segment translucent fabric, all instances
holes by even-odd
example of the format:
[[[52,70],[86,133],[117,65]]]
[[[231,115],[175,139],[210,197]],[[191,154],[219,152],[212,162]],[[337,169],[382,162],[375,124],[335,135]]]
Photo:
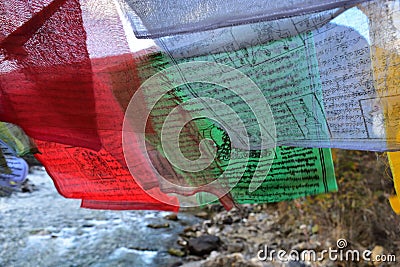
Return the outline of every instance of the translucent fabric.
[[[237,203],[253,203],[288,200],[311,194],[330,192],[337,190],[330,151],[330,147],[379,151],[395,151],[400,149],[399,131],[399,1],[187,1],[173,2],[169,1],[75,0],[14,0],[0,2],[0,121],[16,124],[34,139],[40,152],[36,156],[45,166],[61,195],[82,199],[82,206],[99,209],[146,209],[177,210],[180,204],[176,196],[189,196],[197,194],[201,205],[218,198],[228,210]],[[155,47],[144,49],[132,33],[141,38],[154,38]],[[4,156],[1,167],[8,160]]]
[[[276,127],[276,145],[312,147],[331,147],[347,149],[382,151],[398,150],[400,146],[395,137],[398,127],[398,120],[384,110],[386,106],[391,110],[396,106],[390,103],[397,100],[395,91],[387,91],[387,84],[383,80],[394,68],[379,68],[377,64],[386,64],[382,61],[376,62],[376,57],[395,60],[395,55],[379,55],[385,51],[374,45],[377,41],[382,42],[382,38],[375,38],[375,30],[382,22],[375,20],[366,12],[364,7],[354,7],[342,13],[328,23],[323,18],[316,20],[310,15],[306,25],[297,35],[292,29],[299,29],[299,22],[294,19],[280,23],[279,21],[238,26],[206,32],[160,38],[156,41],[164,51],[170,65],[186,62],[201,61],[213,62],[230,66],[239,70],[249,77],[260,89],[270,105]],[[195,98],[199,95],[216,98],[222,101],[240,103],[240,96],[226,95],[223,90],[217,92],[201,87],[182,87],[181,94],[188,99]],[[238,109],[242,110],[243,106],[236,104]],[[202,107],[206,114],[208,107]],[[388,122],[391,126],[384,128]]]
[[[347,7],[365,1],[347,0],[332,0],[314,1],[310,0],[278,1],[266,0],[262,1],[252,0],[248,1],[238,0],[234,1],[226,0],[221,1],[209,0],[195,0],[189,1],[181,0],[177,1],[147,0],[118,0],[123,10],[129,17],[134,27],[136,37],[153,38],[170,35],[201,31],[236,25],[251,23],[268,20],[273,20],[317,12],[338,7]]]
[[[135,203],[137,208],[146,209],[176,210],[178,207],[176,199],[159,192],[159,198],[169,200],[163,202],[152,198],[138,186],[124,163],[121,142],[123,113],[113,96],[112,92],[114,85],[106,69],[123,63],[117,59],[116,63],[112,57],[103,59],[102,55],[120,55],[129,50],[122,25],[115,6],[109,2],[94,1],[83,6],[76,0],[50,1],[37,1],[32,2],[20,1],[1,2],[1,23],[6,26],[3,30],[0,53],[0,120],[15,123],[22,127],[28,135],[35,139],[39,153],[35,155],[44,165],[57,186],[61,195],[88,200],[101,200],[104,205],[109,199],[115,206],[126,200]],[[92,26],[94,30],[100,25],[99,20],[114,27],[104,27],[120,37],[116,39],[119,45],[114,47],[114,52],[107,51],[105,46],[96,50],[96,46],[101,46],[103,40],[96,35],[87,30]],[[101,16],[92,12],[95,4],[109,13]],[[151,174],[147,165],[142,165],[141,168]],[[99,57],[99,65],[92,59]],[[100,36],[108,36],[106,32],[101,32]]]

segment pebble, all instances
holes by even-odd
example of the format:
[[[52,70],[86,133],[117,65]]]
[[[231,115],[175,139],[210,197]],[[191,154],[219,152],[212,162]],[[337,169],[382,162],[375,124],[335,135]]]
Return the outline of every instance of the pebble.
[[[178,245],[182,246],[186,246],[187,245],[187,241],[182,239],[178,239],[177,242]]]
[[[220,267],[231,266],[250,267],[261,267],[263,266],[261,262],[259,262],[252,260],[246,260],[242,254],[240,253],[231,253],[233,254],[225,255],[219,255],[206,260],[201,266],[202,267]]]
[[[203,211],[196,213],[195,216],[202,219],[209,219],[209,214],[207,212]]]
[[[166,220],[174,221],[178,221],[179,219],[177,214],[176,213],[172,213],[167,215],[164,217]]]
[[[190,254],[199,256],[203,256],[210,253],[211,251],[216,250],[217,250],[221,242],[220,238],[216,236],[210,235],[202,235],[202,236],[195,238],[190,239],[188,242],[188,246],[187,246],[190,253]]]
[[[179,257],[183,257],[185,254],[186,253],[182,251],[182,250],[174,248],[169,248],[168,251],[169,254],[175,256]]]
[[[148,224],[147,227],[155,229],[164,228],[168,228],[170,227],[169,223],[166,223],[162,224]]]
[[[228,244],[228,252],[232,253],[239,252],[243,251],[244,247],[244,244],[239,242],[236,242]]]

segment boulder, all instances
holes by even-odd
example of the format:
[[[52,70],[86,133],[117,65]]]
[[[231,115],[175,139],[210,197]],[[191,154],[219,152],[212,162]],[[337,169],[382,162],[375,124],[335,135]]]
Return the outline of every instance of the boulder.
[[[190,253],[190,254],[194,255],[203,256],[208,254],[212,251],[217,250],[221,242],[219,237],[211,235],[202,235],[202,236],[188,240],[188,249]]]

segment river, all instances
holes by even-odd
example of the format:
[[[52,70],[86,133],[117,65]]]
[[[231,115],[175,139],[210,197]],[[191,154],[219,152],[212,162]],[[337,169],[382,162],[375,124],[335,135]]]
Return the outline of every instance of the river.
[[[79,200],[67,199],[58,194],[51,179],[42,167],[35,167],[28,177],[38,189],[30,193],[24,193],[18,192],[9,197],[0,198],[0,266],[70,266],[91,266],[95,267],[110,266],[178,266],[181,259],[168,254],[168,248],[176,246],[177,235],[188,225],[197,223],[200,219],[188,213],[179,213],[179,221],[170,221],[164,218],[169,212],[145,211],[114,211],[81,209]],[[170,227],[155,229],[147,227],[148,224],[165,224],[168,223]]]

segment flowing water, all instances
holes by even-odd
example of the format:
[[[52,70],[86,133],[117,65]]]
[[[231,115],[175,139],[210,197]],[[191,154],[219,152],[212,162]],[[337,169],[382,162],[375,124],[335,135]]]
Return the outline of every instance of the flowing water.
[[[168,212],[146,211],[110,211],[81,209],[79,200],[66,199],[57,193],[52,181],[43,168],[36,167],[28,177],[36,186],[37,190],[30,193],[15,193],[10,197],[0,198],[0,266],[91,266],[95,267],[110,266],[166,266],[179,265],[180,259],[169,255],[167,251],[169,247],[176,247],[177,234],[181,232],[186,226],[196,223],[199,219],[190,214],[179,213],[179,221],[169,221],[163,218]],[[169,223],[169,228],[153,229],[146,226],[149,224],[164,224]]]

